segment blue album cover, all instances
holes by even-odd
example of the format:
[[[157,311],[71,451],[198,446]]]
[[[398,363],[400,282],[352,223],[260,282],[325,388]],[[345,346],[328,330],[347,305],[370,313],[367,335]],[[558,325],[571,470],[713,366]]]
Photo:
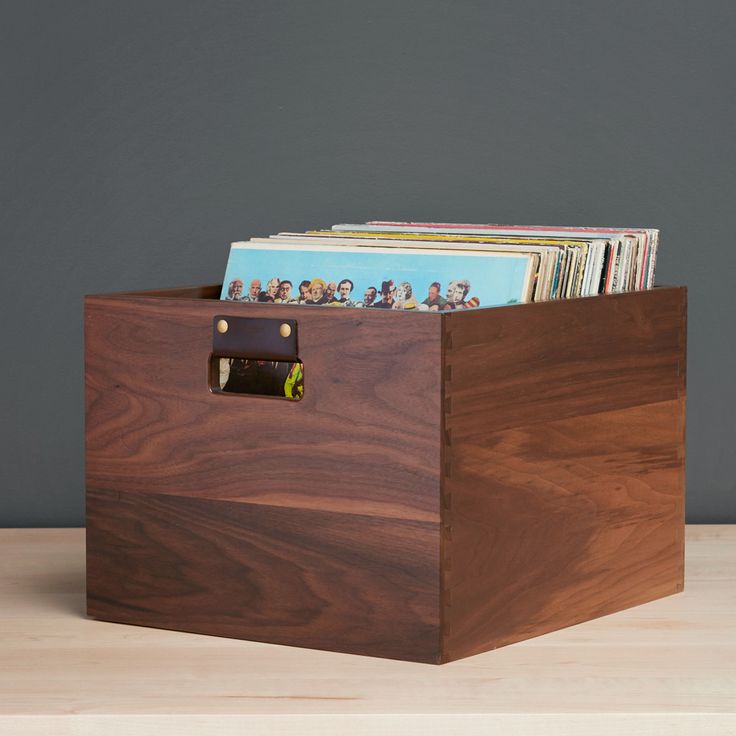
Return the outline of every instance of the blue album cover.
[[[303,244],[263,244],[234,243],[231,248],[221,296],[223,300],[239,301],[429,311],[498,306],[527,301],[534,273],[531,255],[521,253],[511,253],[409,249],[370,247],[322,246]]]

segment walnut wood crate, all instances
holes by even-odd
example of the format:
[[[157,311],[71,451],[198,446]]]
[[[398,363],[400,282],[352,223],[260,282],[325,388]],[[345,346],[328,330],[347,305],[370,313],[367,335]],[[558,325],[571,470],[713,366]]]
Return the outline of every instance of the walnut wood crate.
[[[85,307],[88,614],[98,619],[431,663],[446,662],[548,632],[682,590],[684,522],[685,288],[671,287],[618,295],[436,314],[220,302],[217,286],[87,297]],[[306,390],[301,402],[213,393],[207,387],[214,315],[296,319]]]

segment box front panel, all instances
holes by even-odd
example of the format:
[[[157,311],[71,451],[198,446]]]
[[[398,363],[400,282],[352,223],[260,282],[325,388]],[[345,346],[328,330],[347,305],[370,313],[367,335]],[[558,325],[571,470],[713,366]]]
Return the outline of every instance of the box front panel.
[[[131,297],[88,297],[86,308],[87,485],[88,489],[168,494],[428,521],[439,521],[439,477],[441,381],[440,316],[378,311],[229,303],[215,300]],[[297,321],[299,357],[304,366],[304,399],[294,402],[270,397],[212,393],[207,382],[213,342],[213,316],[221,314],[265,319]]]

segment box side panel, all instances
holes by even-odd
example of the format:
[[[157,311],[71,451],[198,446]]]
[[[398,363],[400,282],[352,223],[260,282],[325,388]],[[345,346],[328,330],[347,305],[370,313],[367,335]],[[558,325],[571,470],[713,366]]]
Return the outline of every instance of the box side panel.
[[[453,438],[470,437],[488,431],[488,411],[479,408],[492,406],[494,430],[543,421],[669,400],[684,391],[684,309],[685,289],[672,287],[622,294],[463,312],[448,315],[447,375]]]
[[[684,513],[685,289],[672,288],[620,295],[455,315],[447,320],[445,383],[446,404],[443,491],[443,660],[456,659],[558,629],[681,590],[683,582]]]
[[[88,584],[88,614],[103,620],[392,658],[436,662],[439,654],[438,614],[438,523],[422,522],[165,495],[92,491],[87,496]]]
[[[86,306],[86,448],[88,489],[169,494],[429,521],[439,521],[439,496],[441,320],[438,315],[417,315],[381,310],[325,309],[187,299],[132,297],[89,297]],[[304,363],[305,389],[303,401],[291,402],[268,397],[212,393],[208,387],[208,363],[212,351],[213,317],[220,314],[297,321],[299,357]]]

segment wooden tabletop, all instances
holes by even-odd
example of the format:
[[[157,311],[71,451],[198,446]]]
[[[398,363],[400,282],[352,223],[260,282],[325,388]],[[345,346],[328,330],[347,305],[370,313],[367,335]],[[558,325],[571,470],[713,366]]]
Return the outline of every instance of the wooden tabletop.
[[[690,526],[687,533],[685,592],[620,613],[440,667],[112,624],[84,618],[84,531],[79,529],[0,530],[0,734],[31,736],[218,734],[298,734],[302,736],[342,734],[560,734],[669,734],[736,734],[736,526]]]

